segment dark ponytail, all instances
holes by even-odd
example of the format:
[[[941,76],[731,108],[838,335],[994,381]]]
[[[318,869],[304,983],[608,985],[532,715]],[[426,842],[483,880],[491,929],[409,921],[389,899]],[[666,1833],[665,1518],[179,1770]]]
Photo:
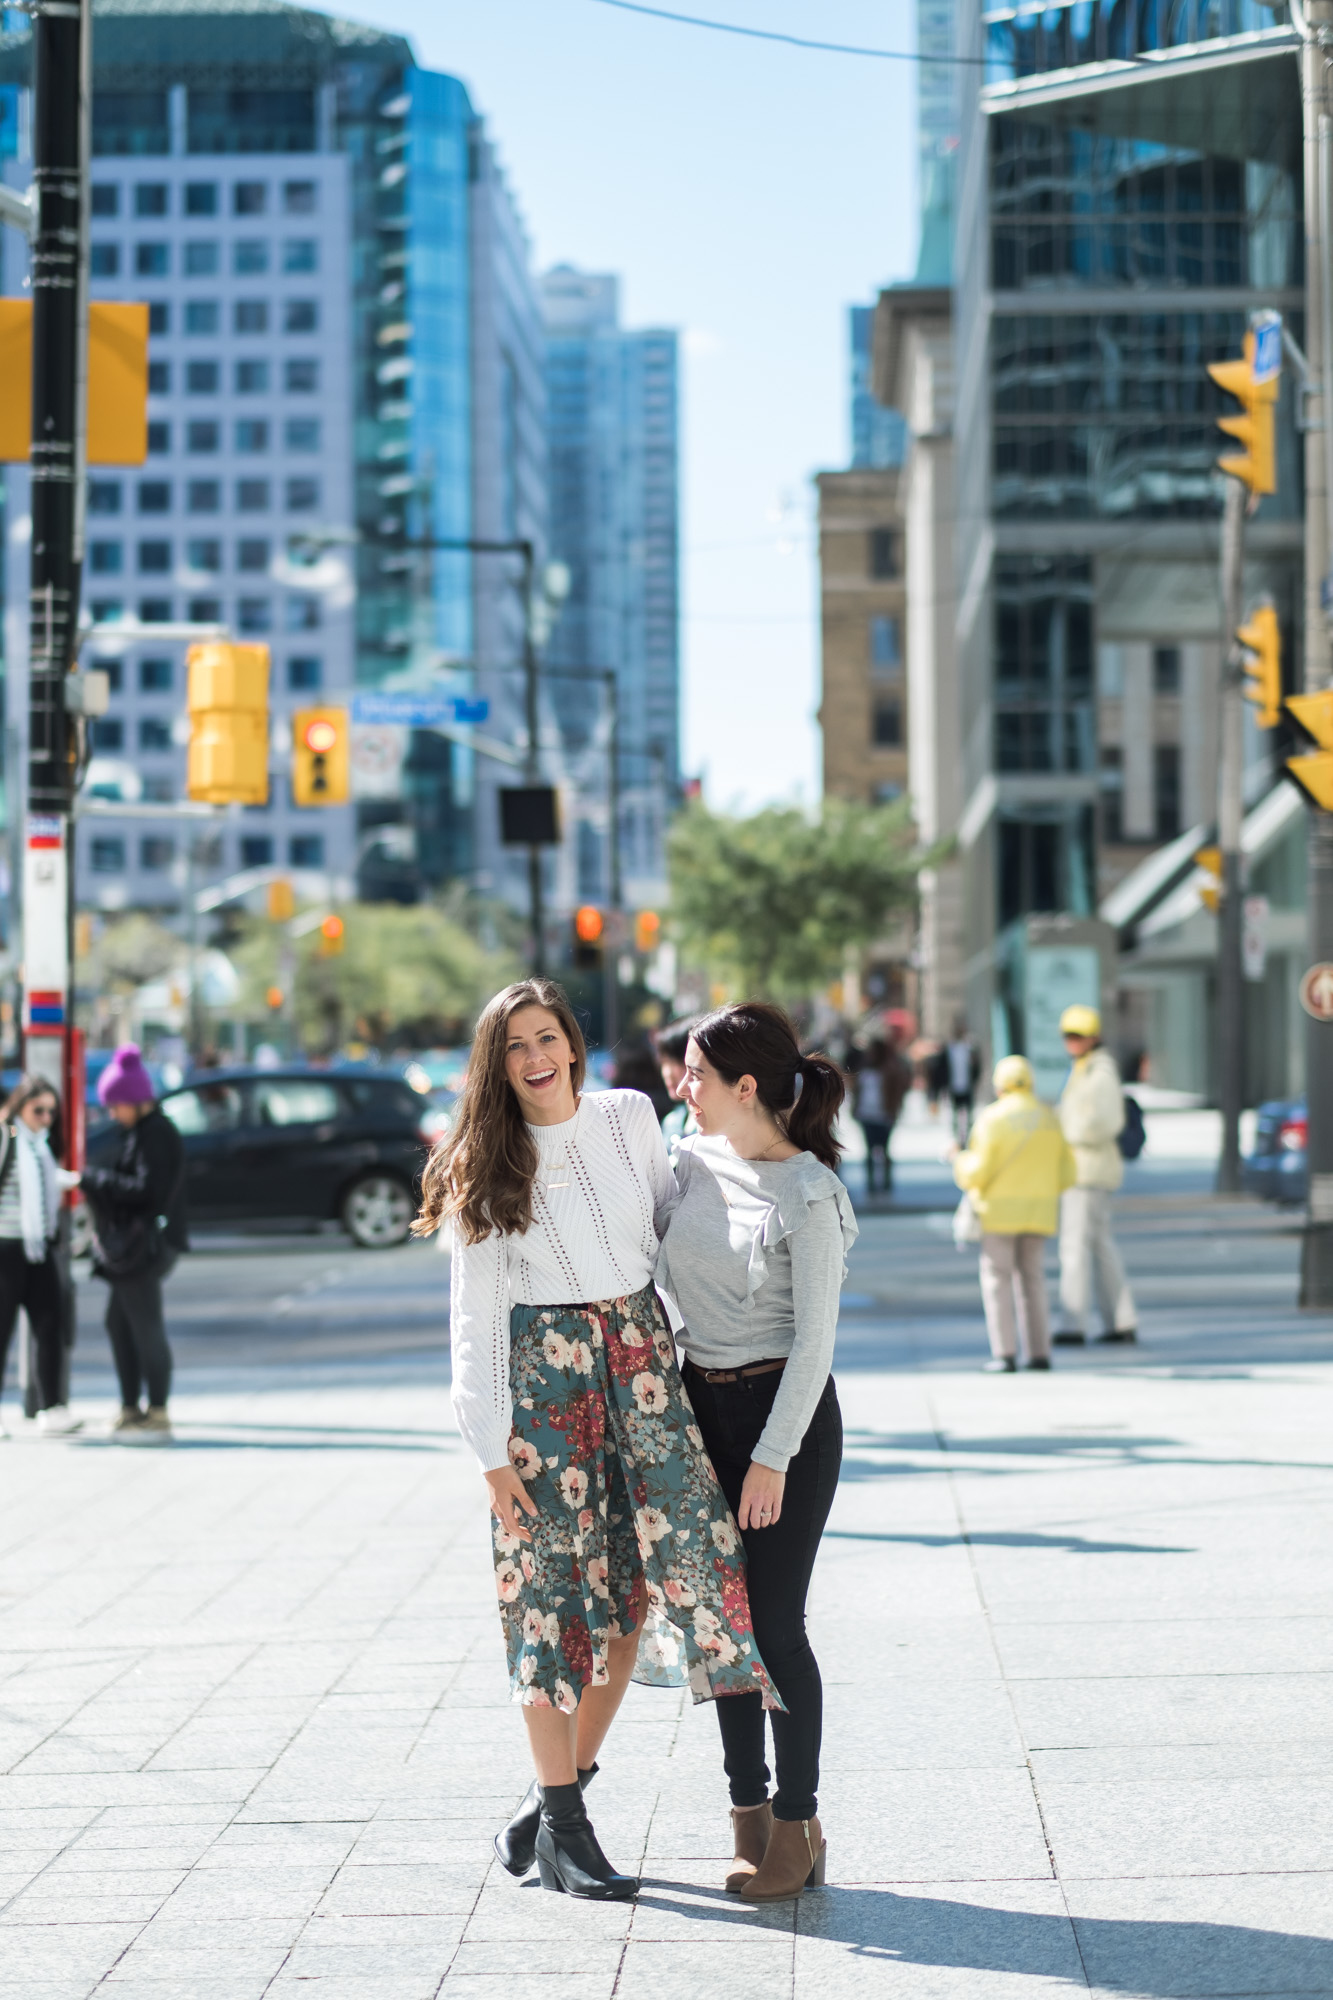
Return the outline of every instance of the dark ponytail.
[[[781,1009],[767,1003],[750,1002],[726,1006],[702,1017],[691,1029],[691,1035],[715,1070],[732,1086],[745,1074],[755,1078],[758,1099],[793,1143],[837,1171],[841,1149],[832,1134],[846,1089],[837,1066],[823,1054],[802,1056],[791,1021]]]

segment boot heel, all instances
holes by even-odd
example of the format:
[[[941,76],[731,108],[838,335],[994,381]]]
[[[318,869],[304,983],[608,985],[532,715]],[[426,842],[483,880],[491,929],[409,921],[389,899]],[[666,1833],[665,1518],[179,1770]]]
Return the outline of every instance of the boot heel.
[[[565,1885],[556,1868],[543,1856],[538,1854],[537,1862],[541,1883],[544,1889],[565,1893]]]
[[[825,1887],[826,1870],[827,1842],[821,1847],[808,1876],[806,1881],[805,1887]]]

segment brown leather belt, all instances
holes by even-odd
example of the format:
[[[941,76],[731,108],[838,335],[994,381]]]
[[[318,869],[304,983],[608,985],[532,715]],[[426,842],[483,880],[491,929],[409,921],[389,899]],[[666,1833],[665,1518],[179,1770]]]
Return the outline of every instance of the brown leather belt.
[[[735,1370],[705,1369],[690,1361],[688,1366],[709,1385],[726,1384],[784,1369],[786,1365],[786,1358],[765,1361]]]

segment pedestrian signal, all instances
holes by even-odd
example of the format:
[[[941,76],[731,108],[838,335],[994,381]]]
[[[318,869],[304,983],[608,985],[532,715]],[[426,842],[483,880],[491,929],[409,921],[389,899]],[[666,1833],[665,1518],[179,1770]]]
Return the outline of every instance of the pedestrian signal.
[[[304,807],[340,804],[348,800],[350,779],[350,737],[348,711],[342,708],[325,707],[298,711],[292,718],[293,749],[292,790],[294,804]]]
[[[646,910],[636,913],[634,927],[635,947],[642,954],[648,954],[655,950],[660,942],[661,920],[658,913]]]
[[[1199,886],[1200,899],[1205,907],[1216,914],[1220,905],[1223,883],[1223,859],[1220,847],[1209,846],[1197,850],[1193,857],[1196,866],[1202,870],[1209,879]]]
[[[1288,697],[1286,708],[1303,732],[1319,746],[1317,751],[1289,758],[1285,766],[1301,788],[1316,806],[1325,811],[1333,811],[1333,689]]]
[[[191,799],[216,804],[267,804],[268,797],[269,716],[268,701],[270,663],[267,645],[226,642],[210,642],[191,646],[187,652],[188,708],[191,728],[187,766],[187,793]]]
[[[1244,336],[1243,359],[1207,364],[1207,371],[1218,386],[1241,403],[1243,414],[1216,418],[1218,427],[1241,444],[1243,450],[1224,454],[1216,461],[1222,471],[1241,480],[1256,495],[1276,492],[1275,432],[1275,408],[1280,386],[1280,376],[1274,373],[1256,381],[1255,363],[1256,335],[1251,331]]]
[[[325,957],[336,955],[344,951],[345,933],[344,919],[335,913],[329,913],[322,921],[319,928],[320,932],[319,955]]]
[[[1256,608],[1248,623],[1238,628],[1236,636],[1249,655],[1244,664],[1246,679],[1244,690],[1245,698],[1256,705],[1256,723],[1265,730],[1277,727],[1282,711],[1281,639],[1276,608],[1269,602]]]
[[[605,920],[602,911],[595,906],[585,905],[575,911],[573,919],[573,962],[577,968],[590,970],[601,966],[605,932]]]

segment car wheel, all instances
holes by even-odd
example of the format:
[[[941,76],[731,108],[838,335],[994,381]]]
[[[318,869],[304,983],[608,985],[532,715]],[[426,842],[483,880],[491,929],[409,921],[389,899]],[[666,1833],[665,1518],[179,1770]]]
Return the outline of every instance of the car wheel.
[[[363,1248],[389,1248],[406,1241],[414,1212],[414,1205],[409,1190],[402,1182],[388,1175],[367,1175],[355,1183],[345,1197],[342,1208],[342,1220],[353,1240]]]

